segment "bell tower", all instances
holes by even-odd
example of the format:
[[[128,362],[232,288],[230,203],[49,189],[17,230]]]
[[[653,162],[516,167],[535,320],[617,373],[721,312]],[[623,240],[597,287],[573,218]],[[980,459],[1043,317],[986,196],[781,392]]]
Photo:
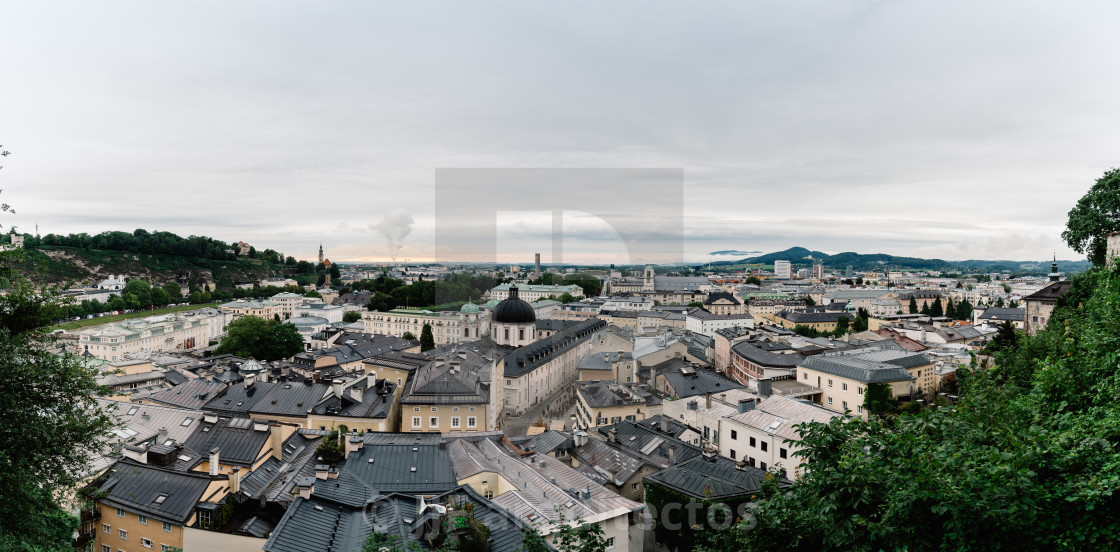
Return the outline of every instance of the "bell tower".
[[[324,252],[322,244],[320,244],[319,250],[318,261],[319,263],[323,263],[324,259]]]

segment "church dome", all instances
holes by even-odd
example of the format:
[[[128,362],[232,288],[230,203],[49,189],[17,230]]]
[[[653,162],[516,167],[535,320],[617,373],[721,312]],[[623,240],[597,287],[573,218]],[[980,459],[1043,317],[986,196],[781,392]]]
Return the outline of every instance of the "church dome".
[[[493,311],[493,321],[499,323],[521,324],[535,322],[535,311],[530,304],[520,299],[518,295],[518,290],[516,286],[512,286],[509,290],[509,298],[499,302]]]
[[[466,314],[476,314],[480,312],[480,308],[472,302],[468,302],[461,307],[460,312]]]

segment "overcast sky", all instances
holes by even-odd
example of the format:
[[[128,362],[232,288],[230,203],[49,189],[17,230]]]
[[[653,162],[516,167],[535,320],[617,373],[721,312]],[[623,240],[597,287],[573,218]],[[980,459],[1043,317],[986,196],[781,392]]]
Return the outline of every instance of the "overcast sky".
[[[297,2],[11,2],[0,11],[0,144],[12,152],[0,174],[1,199],[16,207],[15,225],[44,234],[146,228],[244,241],[311,259],[322,241],[332,260],[402,259],[432,257],[437,168],[683,168],[685,257],[695,262],[718,250],[772,251],[798,245],[830,252],[876,252],[953,259],[1003,259],[1082,258],[1059,242],[1068,210],[1101,173],[1119,163],[1120,75],[1114,29],[1120,10],[1117,2],[775,2]],[[516,216],[499,223],[498,254],[503,261],[531,261],[534,250],[549,260],[551,215],[543,212],[537,225]],[[571,214],[563,260],[626,262],[621,240],[594,238],[594,219]],[[535,192],[529,182],[522,189],[496,189],[493,198]]]

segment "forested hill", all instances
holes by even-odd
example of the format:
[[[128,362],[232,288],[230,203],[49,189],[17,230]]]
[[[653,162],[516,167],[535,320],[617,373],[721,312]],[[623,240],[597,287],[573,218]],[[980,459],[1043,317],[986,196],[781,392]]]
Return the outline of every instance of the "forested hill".
[[[238,242],[227,242],[204,236],[181,237],[173,233],[139,229],[131,233],[114,231],[91,235],[86,233],[63,235],[50,234],[40,237],[24,234],[24,247],[30,252],[31,258],[47,270],[34,273],[34,279],[52,283],[94,284],[113,275],[144,279],[156,284],[174,282],[186,285],[199,285],[205,282],[215,282],[221,287],[229,287],[238,282],[253,281],[272,276],[306,274],[314,273],[315,265],[269,249],[258,251],[253,246],[244,254],[238,254]]]
[[[771,264],[776,260],[787,260],[792,262],[795,267],[807,267],[819,260],[824,266],[837,270],[850,266],[855,270],[874,270],[895,269],[997,272],[1025,273],[1046,272],[1050,267],[1050,262],[1043,261],[979,260],[952,261],[900,256],[879,253],[865,254],[850,252],[844,252],[831,255],[823,252],[810,250],[803,247],[794,247],[786,250],[742,259],[737,261],[724,261],[712,262],[712,266],[732,266],[742,264]],[[1059,261],[1059,270],[1063,272],[1079,272],[1089,267],[1086,260],[1078,261]]]

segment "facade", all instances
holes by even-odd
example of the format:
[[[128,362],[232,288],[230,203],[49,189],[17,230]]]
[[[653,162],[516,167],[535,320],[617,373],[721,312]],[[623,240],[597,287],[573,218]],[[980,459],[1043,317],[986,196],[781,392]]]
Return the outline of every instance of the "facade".
[[[820,332],[830,332],[834,331],[840,318],[853,319],[852,315],[845,312],[826,310],[822,308],[808,308],[800,310],[786,310],[774,315],[773,321],[784,328],[792,330],[798,326],[806,326]]]
[[[1044,288],[1023,298],[1024,308],[1024,323],[1023,327],[1028,334],[1034,334],[1044,327],[1052,315],[1058,299],[1068,291],[1071,285],[1069,281],[1052,282]]]
[[[267,320],[272,320],[277,317],[283,318],[284,310],[276,303],[270,300],[261,301],[253,300],[238,300],[230,303],[223,304],[219,308],[222,312],[230,314],[234,320],[243,316],[255,316]]]
[[[686,316],[685,329],[693,333],[713,337],[717,331],[729,328],[754,328],[754,319],[751,315],[743,313],[729,314],[716,314],[700,308],[694,308],[689,310]]]
[[[494,381],[501,372],[501,357],[490,352],[480,353],[472,349],[456,347],[447,352],[436,355],[426,364],[418,368],[405,383],[400,401],[401,407],[401,432],[477,432],[495,429],[498,424],[498,387]]]
[[[518,286],[507,287],[508,296],[497,304],[492,311],[490,335],[492,340],[500,346],[515,347],[521,347],[537,341],[536,312],[528,302],[520,299]]]
[[[714,291],[708,295],[703,302],[704,308],[709,312],[716,315],[725,315],[742,314],[744,311],[743,305],[732,293],[725,291]]]
[[[782,260],[776,260],[774,263],[774,274],[777,279],[784,279],[786,280],[791,279],[792,275],[790,261]]]
[[[521,299],[528,302],[532,302],[552,296],[558,298],[566,293],[574,297],[579,298],[584,296],[582,288],[577,285],[534,285],[526,284],[518,285],[505,283],[490,289],[490,298],[501,301],[510,297],[511,288],[517,288]]]
[[[78,347],[96,358],[112,361],[123,359],[125,354],[148,352],[164,352],[187,351],[208,346],[211,340],[219,340],[231,318],[232,314],[209,309],[171,314],[139,319],[134,319],[89,327],[79,333]]]
[[[803,423],[827,423],[838,414],[827,409],[785,396],[773,395],[758,402],[742,405],[737,412],[721,420],[724,437],[719,444],[720,455],[735,460],[746,460],[748,466],[756,466],[762,469],[777,466],[791,479],[795,479],[801,475],[804,458],[798,455],[800,436],[796,427]]]
[[[612,380],[576,381],[576,428],[585,429],[618,423],[623,420],[639,422],[661,413],[662,400],[649,392],[644,384],[632,383],[622,383]]]
[[[935,392],[939,385],[933,362],[927,354],[903,350],[892,342],[888,345],[876,345],[856,350],[822,354],[808,357],[797,367],[798,382],[820,388],[819,404],[827,409],[842,413],[847,411],[866,418],[868,413],[863,410],[866,388],[871,384],[885,384],[889,386],[894,397],[913,397],[919,394]]]
[[[312,316],[318,317],[326,319],[330,323],[339,323],[343,322],[343,316],[348,309],[342,306],[333,305],[322,302],[318,302],[295,306],[293,310],[293,317]]]
[[[753,381],[761,379],[771,379],[784,376],[788,377],[793,376],[797,366],[805,357],[794,351],[788,346],[780,343],[767,341],[742,341],[730,347],[730,365],[727,373],[731,378],[745,385],[751,385]]]
[[[578,366],[582,358],[591,351],[591,338],[598,331],[606,327],[606,323],[600,320],[592,319],[577,324],[553,335],[514,350],[505,355],[501,391],[501,405],[504,410],[514,415],[519,415],[526,409],[562,390],[569,389],[579,376]]]
[[[410,333],[417,339],[421,336],[424,324],[431,324],[435,345],[439,346],[477,340],[484,335],[488,327],[488,315],[479,311],[469,312],[437,312],[421,309],[394,309],[387,312],[376,311],[363,313],[363,323],[367,333],[383,334],[403,337],[405,333]]]

